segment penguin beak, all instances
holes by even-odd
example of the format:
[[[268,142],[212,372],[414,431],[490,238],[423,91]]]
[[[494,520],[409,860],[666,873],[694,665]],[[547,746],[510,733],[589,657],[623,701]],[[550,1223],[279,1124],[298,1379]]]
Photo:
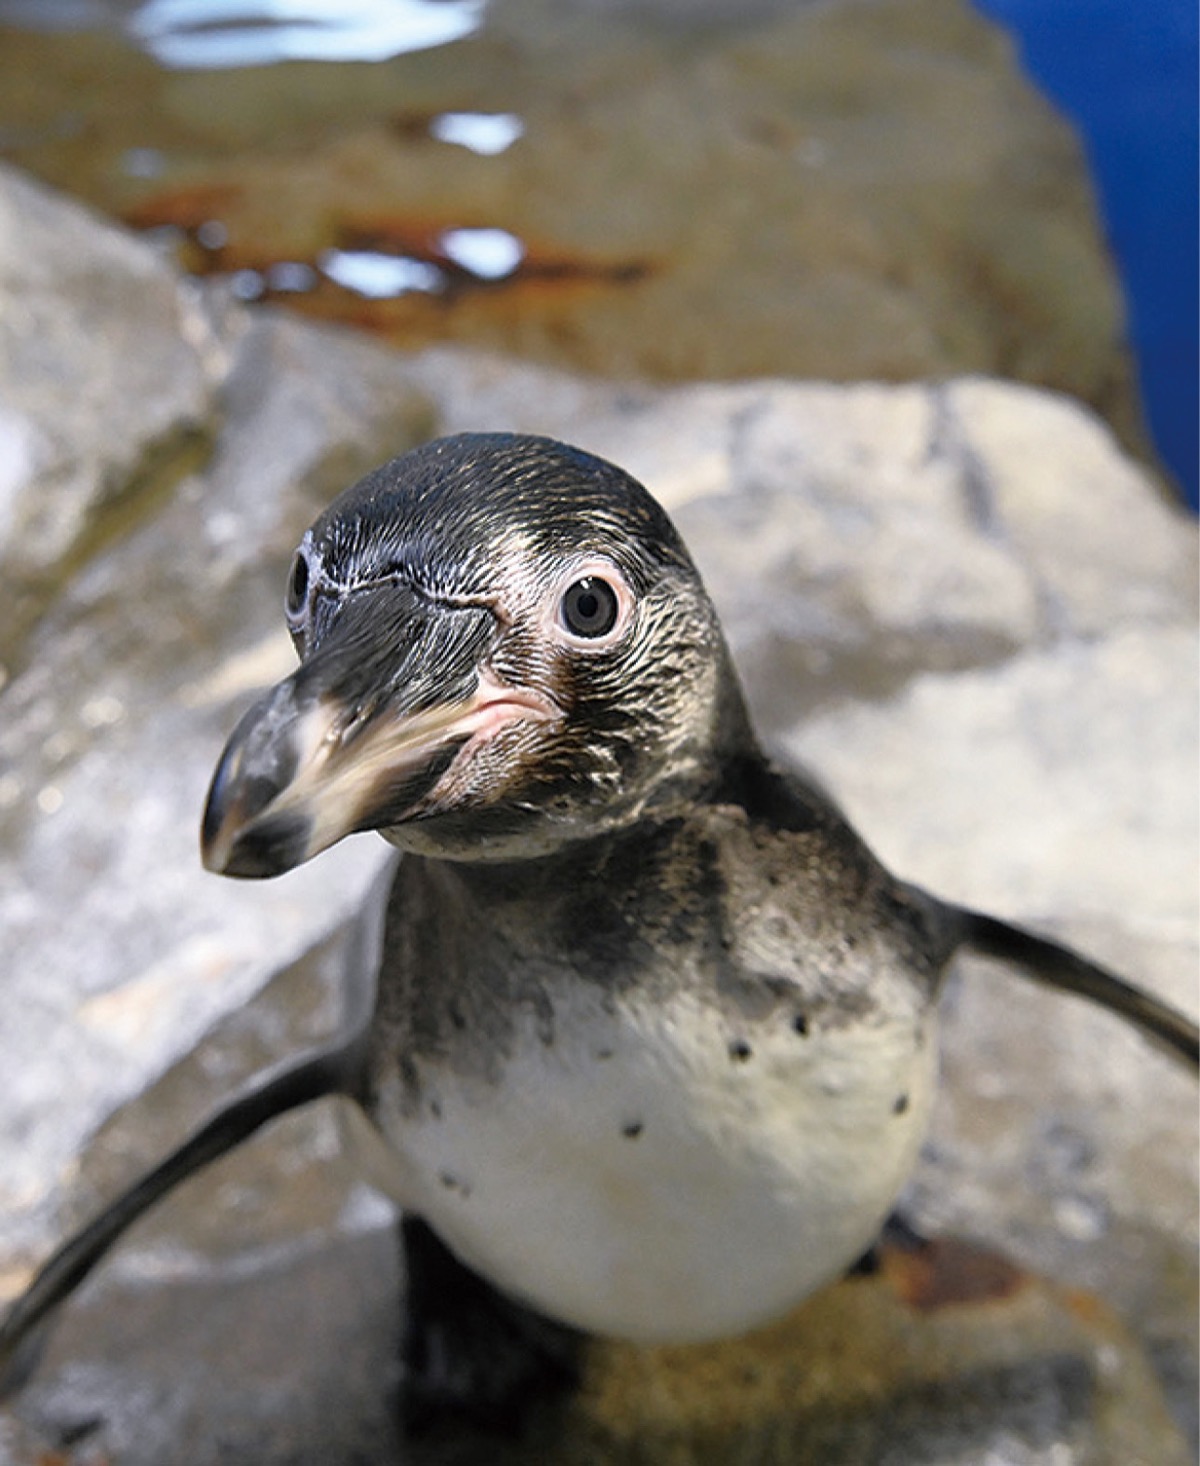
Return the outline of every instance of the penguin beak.
[[[541,694],[502,685],[482,668],[482,657],[497,632],[495,619],[486,609],[414,602],[412,592],[391,586],[360,593],[342,612],[330,633],[297,672],[271,690],[243,716],[224,749],[210,788],[201,829],[202,859],[207,870],[232,877],[263,878],[289,871],[354,831],[385,827],[415,816],[459,755],[515,721],[547,721],[559,713]]]

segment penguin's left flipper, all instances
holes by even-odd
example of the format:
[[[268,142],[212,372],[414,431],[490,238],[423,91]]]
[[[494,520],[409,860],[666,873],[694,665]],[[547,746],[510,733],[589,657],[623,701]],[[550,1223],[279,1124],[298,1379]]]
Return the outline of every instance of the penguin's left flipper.
[[[959,945],[984,956],[995,958],[1017,967],[1037,981],[1062,991],[1086,998],[1124,1018],[1160,1047],[1195,1070],[1200,1070],[1200,1031],[1195,1023],[1170,1006],[1066,946],[996,918],[972,910],[960,909],[954,912],[960,934]]]

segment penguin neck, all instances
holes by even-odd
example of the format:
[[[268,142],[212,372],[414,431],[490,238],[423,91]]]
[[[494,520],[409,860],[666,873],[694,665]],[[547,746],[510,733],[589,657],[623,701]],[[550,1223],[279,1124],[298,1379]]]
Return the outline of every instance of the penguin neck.
[[[667,775],[660,780],[640,804],[637,819],[624,827],[658,823],[684,815],[706,805],[731,802],[730,798],[740,781],[740,770],[767,764],[750,721],[743,693],[729,653],[722,639],[712,714],[703,735]]]

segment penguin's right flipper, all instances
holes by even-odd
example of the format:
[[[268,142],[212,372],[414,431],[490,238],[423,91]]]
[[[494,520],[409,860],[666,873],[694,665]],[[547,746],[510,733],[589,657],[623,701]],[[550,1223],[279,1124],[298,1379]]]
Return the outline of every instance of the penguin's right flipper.
[[[188,1138],[176,1150],[114,1200],[101,1213],[68,1240],[49,1258],[0,1323],[0,1400],[20,1389],[34,1368],[39,1354],[39,1324],[76,1289],[119,1237],[138,1218],[178,1184],[245,1141],[270,1120],[329,1094],[350,1092],[357,1077],[363,1040],[359,1036],[347,1044],[292,1060],[257,1079]]]

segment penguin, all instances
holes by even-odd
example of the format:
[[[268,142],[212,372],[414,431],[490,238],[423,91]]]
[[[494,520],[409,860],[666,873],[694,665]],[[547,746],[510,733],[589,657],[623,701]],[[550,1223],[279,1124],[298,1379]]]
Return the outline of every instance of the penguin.
[[[390,892],[378,975],[368,1012],[338,1047],[302,1055],[256,1081],[51,1257],[0,1326],[0,1363],[15,1355],[129,1224],[168,1190],[286,1110],[334,1092],[354,1099],[382,1141],[386,1187],[404,1212],[411,1250],[484,1290],[547,1338],[601,1335],[642,1342],[697,1341],[739,1334],[786,1312],[870,1249],[916,1162],[935,1090],[938,1002],[952,957],[966,949],[1004,960],[1042,983],[1107,1007],[1195,1069],[1200,1051],[1195,1023],[1072,949],[995,918],[945,902],[889,873],[816,783],[773,763],[757,744],[718,618],[678,532],[648,491],[615,465],[546,437],[468,433],[433,442],[383,466],[338,497],[305,534],[288,573],[284,612],[301,664],[241,717],[217,765],[201,823],[204,866],[229,878],[266,879],[302,864],[354,831],[375,830],[402,852]]]

